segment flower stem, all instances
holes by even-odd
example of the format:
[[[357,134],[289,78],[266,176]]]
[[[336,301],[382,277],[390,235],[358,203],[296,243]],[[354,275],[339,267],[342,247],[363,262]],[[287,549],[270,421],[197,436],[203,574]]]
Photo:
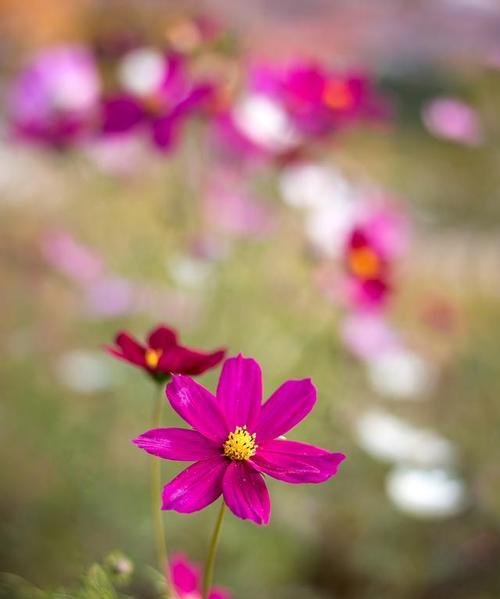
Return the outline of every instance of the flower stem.
[[[217,549],[222,524],[225,511],[225,503],[222,499],[221,507],[216,522],[213,533],[205,566],[203,581],[203,599],[207,599],[212,585],[213,574]]]
[[[167,550],[163,518],[163,514],[161,510],[161,460],[152,455],[151,460],[151,489],[152,509],[153,523],[157,555],[158,565],[160,572],[165,573],[167,588],[167,593],[171,591],[172,587],[170,579],[170,568],[168,560]],[[161,411],[163,403],[164,391],[163,385],[159,384],[155,399],[152,420],[152,428],[159,428],[161,425]]]

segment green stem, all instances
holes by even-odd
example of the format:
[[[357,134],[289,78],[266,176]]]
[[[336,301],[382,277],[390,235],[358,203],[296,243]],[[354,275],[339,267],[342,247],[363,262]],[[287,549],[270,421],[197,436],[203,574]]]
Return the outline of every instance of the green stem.
[[[173,588],[171,584],[170,573],[165,535],[163,516],[161,508],[161,460],[153,455],[151,458],[151,489],[152,509],[153,523],[157,555],[158,565],[160,572],[165,573],[167,588],[167,594]],[[152,428],[161,428],[161,418],[164,393],[164,387],[159,383],[154,404],[152,419]]]
[[[225,511],[225,503],[222,499],[221,507],[216,522],[210,545],[205,567],[203,581],[203,599],[207,599],[212,585],[213,575],[217,548],[221,530],[221,528]]]

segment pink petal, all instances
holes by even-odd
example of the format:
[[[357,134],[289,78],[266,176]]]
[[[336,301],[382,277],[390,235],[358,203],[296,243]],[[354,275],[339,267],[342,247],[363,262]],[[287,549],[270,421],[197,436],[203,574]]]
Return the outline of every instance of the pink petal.
[[[176,554],[170,558],[170,572],[172,581],[176,591],[181,597],[184,595],[189,595],[198,593],[199,588],[200,574],[199,569],[189,562],[187,558],[182,554]]]
[[[228,465],[223,481],[223,492],[224,500],[233,513],[238,517],[242,519],[248,519],[260,525],[269,523],[270,513],[271,508],[269,494],[262,475],[245,462],[233,461]]]
[[[224,589],[220,588],[214,588],[210,593],[208,597],[208,599],[231,599],[231,596],[229,592]]]
[[[196,431],[192,430],[177,428],[159,428],[150,430],[142,434],[132,441],[136,445],[151,454],[165,459],[185,461],[195,461],[210,458],[221,454],[221,448],[213,443]]]
[[[257,441],[260,445],[266,440],[275,438],[287,432],[305,418],[312,409],[316,401],[316,389],[309,378],[301,380],[291,380],[284,383],[277,389],[263,406],[258,423],[256,427]]]
[[[224,363],[217,390],[217,398],[224,414],[228,428],[231,432],[238,426],[247,426],[248,430],[253,430],[259,416],[262,397],[262,378],[260,366],[256,361],[250,358],[244,358],[241,354],[234,358],[227,359]]]
[[[207,438],[221,444],[226,440],[228,433],[221,411],[214,396],[210,392],[190,378],[182,375],[174,375],[172,382],[167,385],[166,390],[167,397],[175,411],[189,424]]]
[[[177,339],[175,331],[165,326],[161,325],[152,331],[151,331],[147,339],[149,347],[156,349],[164,349],[168,348],[177,344]]]
[[[223,359],[226,350],[219,350],[211,353],[207,353],[182,347],[177,345],[164,352],[160,359],[159,366],[160,370],[187,375],[198,375],[215,366]]]
[[[202,509],[217,499],[222,494],[222,481],[228,464],[226,460],[220,457],[215,457],[194,463],[182,472],[163,488],[162,501],[162,510],[174,510],[181,513],[191,513]]]
[[[345,459],[345,455],[341,453],[333,453],[314,446],[293,441],[275,439],[277,440],[267,442],[259,448],[256,454],[252,459],[252,463],[259,471],[282,481],[294,484],[307,483],[322,483],[337,473],[340,463]]]
[[[114,340],[121,350],[124,357],[124,359],[141,366],[145,365],[144,355],[145,353],[145,348],[128,334],[124,332],[119,332]],[[117,351],[115,355],[119,355]]]

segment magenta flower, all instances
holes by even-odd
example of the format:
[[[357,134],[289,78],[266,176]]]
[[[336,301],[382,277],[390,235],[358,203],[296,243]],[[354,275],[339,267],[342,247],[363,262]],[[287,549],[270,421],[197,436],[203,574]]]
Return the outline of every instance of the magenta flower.
[[[100,88],[100,82],[93,56],[84,47],[67,45],[55,47],[41,52],[13,83],[8,99],[10,119],[14,134],[21,139],[60,148],[75,142],[88,132],[95,116]]]
[[[341,453],[335,453],[310,445],[286,439],[281,437],[305,418],[316,402],[316,390],[310,379],[286,381],[262,404],[262,379],[260,366],[255,360],[239,356],[225,360],[215,396],[189,377],[175,375],[166,390],[167,397],[174,410],[190,425],[192,429],[170,428],[152,429],[132,441],[147,452],[164,459],[195,462],[164,487],[162,509],[190,513],[203,509],[222,495],[226,504],[237,517],[263,525],[269,522],[271,508],[269,494],[262,474],[293,484],[324,482],[336,474],[339,465],[346,457]]]
[[[393,263],[405,250],[408,237],[408,229],[406,220],[403,216],[395,207],[388,204],[375,204],[367,207],[362,215],[354,225],[348,238],[344,252],[344,262],[346,274],[343,286],[343,291],[348,304],[357,308],[378,308],[385,304],[391,291]]]
[[[378,119],[388,116],[387,104],[376,94],[373,84],[369,78],[354,72],[337,72],[329,71],[316,63],[294,63],[283,68],[261,66],[254,69],[251,76],[251,86],[254,92],[263,93],[281,103],[298,131],[303,135],[309,137],[322,137],[335,131],[340,127],[365,119]]]
[[[124,135],[133,131],[145,133],[157,149],[168,152],[175,143],[186,118],[201,111],[207,107],[212,97],[213,89],[212,85],[204,81],[195,81],[190,77],[185,59],[178,54],[172,53],[166,55],[152,49],[140,48],[134,50],[123,58],[120,73],[122,81],[122,89],[106,97],[102,102],[101,131],[104,136]]]
[[[194,565],[182,554],[176,554],[170,560],[170,578],[179,599],[202,599],[202,595],[200,586],[200,570]],[[214,588],[209,592],[208,599],[231,599],[229,592],[221,588]]]
[[[303,156],[311,142],[321,141],[348,125],[362,121],[386,118],[389,112],[386,103],[376,95],[372,81],[367,77],[351,72],[341,73],[329,71],[317,64],[298,62],[286,66],[260,65],[252,68],[244,95],[231,107],[221,112],[215,122],[215,141],[230,158],[239,157],[245,161],[257,164],[273,160],[284,164]]]
[[[128,362],[144,370],[154,378],[161,381],[166,380],[173,373],[189,375],[198,375],[214,367],[224,358],[225,350],[221,349],[211,352],[206,352],[185,347],[178,343],[176,332],[168,327],[160,325],[149,334],[145,345],[137,341],[126,332],[118,333],[115,340],[117,347],[107,346],[106,349],[111,355]]]

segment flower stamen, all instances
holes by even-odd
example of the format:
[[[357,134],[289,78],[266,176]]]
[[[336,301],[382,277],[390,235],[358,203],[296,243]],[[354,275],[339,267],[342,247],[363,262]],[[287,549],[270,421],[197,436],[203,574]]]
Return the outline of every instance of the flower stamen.
[[[348,257],[348,261],[349,267],[355,276],[362,278],[373,278],[379,275],[381,268],[381,260],[373,250],[367,247],[353,249]]]
[[[147,366],[152,369],[156,369],[163,352],[163,350],[159,349],[147,348],[145,355],[145,361]]]
[[[241,461],[250,459],[256,452],[258,445],[255,443],[256,433],[250,434],[247,430],[246,425],[242,427],[236,427],[235,431],[230,433],[223,447],[224,455],[232,460],[237,460]]]

